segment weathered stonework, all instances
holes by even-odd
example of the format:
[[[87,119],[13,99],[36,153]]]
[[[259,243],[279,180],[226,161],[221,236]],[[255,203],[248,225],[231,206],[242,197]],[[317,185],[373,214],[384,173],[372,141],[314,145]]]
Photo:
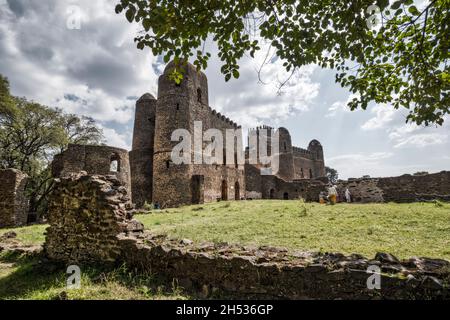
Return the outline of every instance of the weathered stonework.
[[[226,144],[226,129],[241,130],[240,126],[225,116],[209,107],[208,82],[206,75],[199,71],[191,64],[186,64],[183,81],[178,85],[168,76],[175,66],[171,61],[159,79],[158,99],[147,93],[136,102],[136,113],[133,138],[133,148],[130,155],[133,201],[137,207],[142,207],[145,202],[158,204],[162,207],[171,207],[223,200],[239,200],[246,197],[246,192],[257,194],[261,193],[261,185],[254,189],[246,189],[246,180],[253,178],[236,159],[227,161],[227,165],[217,164],[211,165],[190,163],[179,165],[172,164],[172,149],[180,142],[171,140],[172,133],[178,129],[185,129],[194,137],[194,122],[202,122],[202,134],[209,129],[216,129],[222,132]],[[282,149],[280,153],[280,171],[274,176],[291,184],[294,179],[309,179],[325,176],[325,170],[322,147],[317,140],[313,140],[307,150],[292,146],[290,134],[285,128],[279,128]],[[202,150],[191,150],[192,159],[206,147],[207,143],[203,142]],[[237,153],[243,153],[242,142],[235,143]],[[262,128],[257,128],[258,136]]]
[[[179,286],[189,291],[201,293],[205,297],[229,296],[235,299],[357,299],[450,299],[449,285],[450,277],[450,263],[444,260],[421,258],[416,258],[400,261],[391,255],[380,253],[373,259],[367,259],[359,255],[346,256],[336,253],[289,252],[285,249],[270,247],[249,247],[207,243],[195,244],[188,240],[170,240],[159,236],[143,235],[138,238],[121,237],[120,243],[122,247],[123,259],[130,266],[162,276],[172,283],[174,279]],[[369,266],[378,266],[381,271],[381,289],[368,289],[367,282],[372,273],[367,272]]]
[[[44,249],[50,259],[72,263],[113,263],[120,256],[121,250],[117,235],[143,231],[143,225],[133,220],[128,211],[131,207],[131,199],[125,186],[114,176],[92,176],[82,172],[81,173],[69,175],[57,180],[49,200],[48,213],[48,219],[50,226],[47,230],[47,234]]]
[[[346,256],[336,253],[322,253],[300,252],[270,247],[256,247],[206,243],[196,244],[189,240],[176,240],[143,232],[141,223],[131,220],[127,212],[130,202],[126,190],[115,177],[89,176],[81,174],[61,179],[56,185],[50,202],[49,223],[45,251],[50,259],[68,263],[125,264],[138,270],[150,272],[189,291],[208,297],[305,299],[449,299],[450,262],[438,259],[416,258],[400,261],[391,255],[379,252],[373,260],[357,255]],[[367,288],[367,279],[373,274],[367,272],[369,266],[379,266],[381,273],[381,290]]]
[[[52,173],[54,177],[63,177],[74,173],[78,173],[83,171],[89,174],[108,175],[113,175],[126,187],[131,196],[131,174],[128,151],[118,148],[107,146],[79,145],[71,144],[66,151],[54,157],[52,164]]]
[[[25,189],[28,179],[27,175],[18,170],[12,169],[8,169],[4,170],[0,170],[0,228],[4,227],[21,226],[27,223],[29,204],[28,200],[25,195]]]
[[[341,199],[345,199],[344,194],[346,188],[349,188],[354,202],[410,202],[436,200],[450,201],[450,171],[443,171],[438,173],[419,175],[404,175],[397,177],[349,179],[348,181],[341,181],[337,184]]]

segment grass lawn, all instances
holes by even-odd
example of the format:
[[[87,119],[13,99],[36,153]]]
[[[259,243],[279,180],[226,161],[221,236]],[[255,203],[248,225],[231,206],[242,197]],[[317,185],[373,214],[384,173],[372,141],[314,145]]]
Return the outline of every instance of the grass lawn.
[[[38,257],[6,253],[0,253],[0,300],[52,300],[57,299],[80,300],[141,300],[145,299],[158,300],[175,300],[188,298],[176,286],[168,288],[161,285],[152,275],[132,273],[124,267],[111,271],[105,271],[94,269],[82,269],[81,289],[71,290],[66,289],[67,275],[64,268],[47,263],[40,263]]]
[[[356,253],[362,254],[370,258],[378,251],[391,253],[401,258],[416,256],[450,259],[450,204],[438,202],[434,203],[389,204],[340,204],[332,206],[296,201],[262,200],[259,201],[223,202],[165,210],[147,215],[140,215],[136,218],[144,223],[145,227],[156,233],[167,234],[174,237],[191,239],[195,241],[206,241],[279,246],[293,249],[343,253],[347,254]]]
[[[450,259],[450,203],[374,204],[340,204],[332,206],[296,201],[267,200],[257,201],[223,202],[156,211],[149,214],[135,216],[151,231],[158,234],[167,234],[174,237],[191,239],[195,241],[205,241],[278,246],[294,249],[316,251],[340,252],[348,254],[357,253],[371,257],[378,251],[389,252],[401,258],[416,256]],[[20,241],[26,244],[42,244],[45,238],[44,233],[46,225],[36,225],[28,227],[12,229],[0,229],[0,236],[8,231],[16,232]]]

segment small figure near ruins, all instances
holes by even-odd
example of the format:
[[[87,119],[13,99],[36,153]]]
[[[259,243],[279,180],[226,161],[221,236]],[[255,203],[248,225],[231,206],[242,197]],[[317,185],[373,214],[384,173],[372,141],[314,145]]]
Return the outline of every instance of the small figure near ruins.
[[[351,194],[348,188],[346,188],[345,192],[345,196],[347,203],[351,203]]]

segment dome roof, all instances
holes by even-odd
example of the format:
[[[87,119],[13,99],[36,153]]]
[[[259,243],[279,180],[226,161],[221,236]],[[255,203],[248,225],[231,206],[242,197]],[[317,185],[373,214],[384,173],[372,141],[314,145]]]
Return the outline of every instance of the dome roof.
[[[141,102],[146,101],[156,100],[156,99],[153,95],[149,93],[146,93],[140,97],[137,102]]]

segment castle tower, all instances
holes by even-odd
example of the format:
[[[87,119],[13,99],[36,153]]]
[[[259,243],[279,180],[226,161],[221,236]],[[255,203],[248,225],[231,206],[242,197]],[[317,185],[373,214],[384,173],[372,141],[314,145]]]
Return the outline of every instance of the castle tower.
[[[313,140],[309,143],[308,150],[308,151],[312,152],[314,156],[313,177],[313,178],[317,178],[326,176],[323,148],[321,144],[318,140]]]
[[[178,85],[169,77],[172,71],[176,66],[174,62],[170,62],[167,66],[163,74],[159,79],[158,92],[158,100],[156,110],[156,127],[154,157],[153,170],[154,175],[153,188],[153,202],[161,205],[161,207],[171,207],[192,203],[192,189],[193,164],[182,164],[176,165],[172,163],[171,154],[174,146],[179,145],[179,141],[172,142],[171,137],[173,132],[178,129],[185,129],[190,132],[193,137],[195,115],[198,114],[197,109],[208,105],[208,88],[206,75],[201,72],[198,72],[192,64],[180,64],[179,67],[183,69],[183,81]],[[192,155],[194,150],[192,145]]]
[[[277,175],[281,178],[287,181],[292,181],[294,178],[294,167],[293,150],[291,137],[289,131],[285,128],[282,127],[278,129],[279,139],[279,170]]]
[[[132,151],[129,153],[131,172],[131,185],[133,202],[139,209],[147,202],[148,204],[152,203],[153,159],[154,147],[156,106],[157,100],[151,94],[146,93],[137,101],[136,106]]]

